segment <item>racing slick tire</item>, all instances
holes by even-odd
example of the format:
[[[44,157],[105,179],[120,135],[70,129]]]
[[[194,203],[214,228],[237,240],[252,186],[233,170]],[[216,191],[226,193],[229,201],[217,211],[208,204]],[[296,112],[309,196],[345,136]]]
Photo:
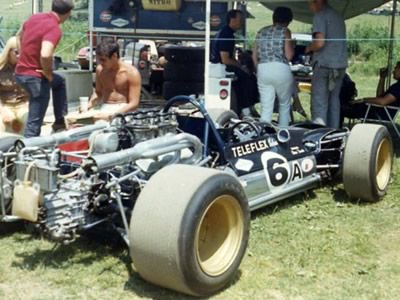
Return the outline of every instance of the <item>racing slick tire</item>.
[[[232,119],[239,119],[238,115],[233,111],[224,109],[213,108],[207,110],[209,115],[213,121],[217,124],[222,127],[226,124]]]
[[[241,185],[236,178],[224,172],[195,166],[183,165],[171,165],[162,169],[151,178],[139,196],[133,210],[130,225],[130,251],[134,266],[138,273],[146,280],[156,285],[195,296],[208,296],[221,290],[232,281],[241,262],[248,243],[250,216],[248,203]]]
[[[192,81],[199,82],[204,82],[204,63],[185,63],[167,62],[165,65],[163,75],[164,73],[164,81],[175,81],[194,82]]]
[[[205,55],[205,49],[202,47],[175,46],[170,46],[172,47],[167,47],[164,49],[164,53],[165,57],[168,62],[187,63],[203,63],[204,65]]]
[[[343,173],[343,182],[346,193],[353,199],[359,199],[370,202],[375,202],[384,196],[389,184],[392,171],[393,155],[393,149],[392,140],[387,128],[381,125],[371,124],[358,124],[353,127],[348,138],[344,152]]]
[[[5,152],[7,152],[14,144],[16,140],[22,138],[22,136],[17,134],[9,133],[3,132],[5,133],[0,133],[0,151]]]

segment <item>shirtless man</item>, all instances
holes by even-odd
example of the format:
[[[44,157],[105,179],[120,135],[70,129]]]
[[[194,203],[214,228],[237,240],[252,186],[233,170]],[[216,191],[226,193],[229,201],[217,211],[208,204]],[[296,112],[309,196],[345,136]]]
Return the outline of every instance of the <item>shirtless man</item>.
[[[89,101],[88,108],[90,109],[101,103],[100,113],[93,116],[96,119],[110,120],[114,114],[124,113],[136,110],[139,104],[141,87],[141,78],[139,72],[135,67],[120,60],[119,53],[119,46],[117,42],[113,41],[105,41],[96,47],[96,52],[98,63],[96,70],[96,85],[95,90]]]

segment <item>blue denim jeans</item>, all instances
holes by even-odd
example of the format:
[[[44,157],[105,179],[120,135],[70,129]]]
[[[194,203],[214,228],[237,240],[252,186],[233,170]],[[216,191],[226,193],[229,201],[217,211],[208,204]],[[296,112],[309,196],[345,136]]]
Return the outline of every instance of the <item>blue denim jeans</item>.
[[[39,136],[50,98],[50,89],[52,90],[53,96],[54,115],[57,123],[63,122],[64,117],[67,113],[67,102],[65,80],[60,74],[53,74],[53,80],[51,83],[45,78],[41,78],[32,76],[16,75],[16,81],[29,93],[29,107],[28,118],[24,133],[24,137],[32,137]]]
[[[53,73],[53,79],[51,83],[52,100],[53,104],[53,108],[55,119],[55,123],[59,124],[64,122],[64,116],[68,114],[68,107],[66,89],[66,85],[64,76],[57,73]]]
[[[340,128],[340,100],[339,96],[346,69],[336,69],[338,75],[333,79],[331,75],[334,69],[327,68],[317,65],[315,65],[313,69],[312,82],[312,87],[311,109],[312,121],[332,128]]]

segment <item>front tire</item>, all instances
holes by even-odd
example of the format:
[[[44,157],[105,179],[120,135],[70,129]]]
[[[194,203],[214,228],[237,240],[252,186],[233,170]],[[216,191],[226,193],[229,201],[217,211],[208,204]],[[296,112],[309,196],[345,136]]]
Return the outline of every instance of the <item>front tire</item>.
[[[247,245],[249,233],[250,214],[247,201],[242,187],[235,177],[221,171],[185,165],[172,165],[162,169],[153,176],[143,190],[138,199],[132,214],[130,229],[130,246],[131,254],[135,268],[144,279],[157,285],[195,296],[207,296],[213,294],[222,289],[233,279],[244,255]]]
[[[344,189],[351,198],[364,200],[370,202],[375,202],[382,198],[385,194],[389,185],[392,168],[393,158],[393,147],[391,138],[387,128],[381,125],[369,124],[358,124],[354,126],[349,135],[344,154],[343,171],[343,177]]]

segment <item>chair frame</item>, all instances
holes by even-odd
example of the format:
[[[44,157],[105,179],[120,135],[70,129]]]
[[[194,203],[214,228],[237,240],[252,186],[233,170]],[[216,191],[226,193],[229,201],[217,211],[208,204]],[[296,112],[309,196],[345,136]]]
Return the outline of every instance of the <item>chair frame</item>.
[[[394,129],[398,137],[400,138],[400,132],[397,126],[396,121],[400,111],[400,107],[386,105],[386,106],[368,103],[364,103],[367,105],[367,110],[364,117],[361,119],[362,123],[371,122],[390,123],[391,125]],[[368,118],[369,112],[370,114],[371,107],[375,107],[380,108],[384,110],[388,118],[388,120],[383,120],[378,114],[378,118]],[[390,111],[395,111],[395,113],[393,117],[391,116]]]

